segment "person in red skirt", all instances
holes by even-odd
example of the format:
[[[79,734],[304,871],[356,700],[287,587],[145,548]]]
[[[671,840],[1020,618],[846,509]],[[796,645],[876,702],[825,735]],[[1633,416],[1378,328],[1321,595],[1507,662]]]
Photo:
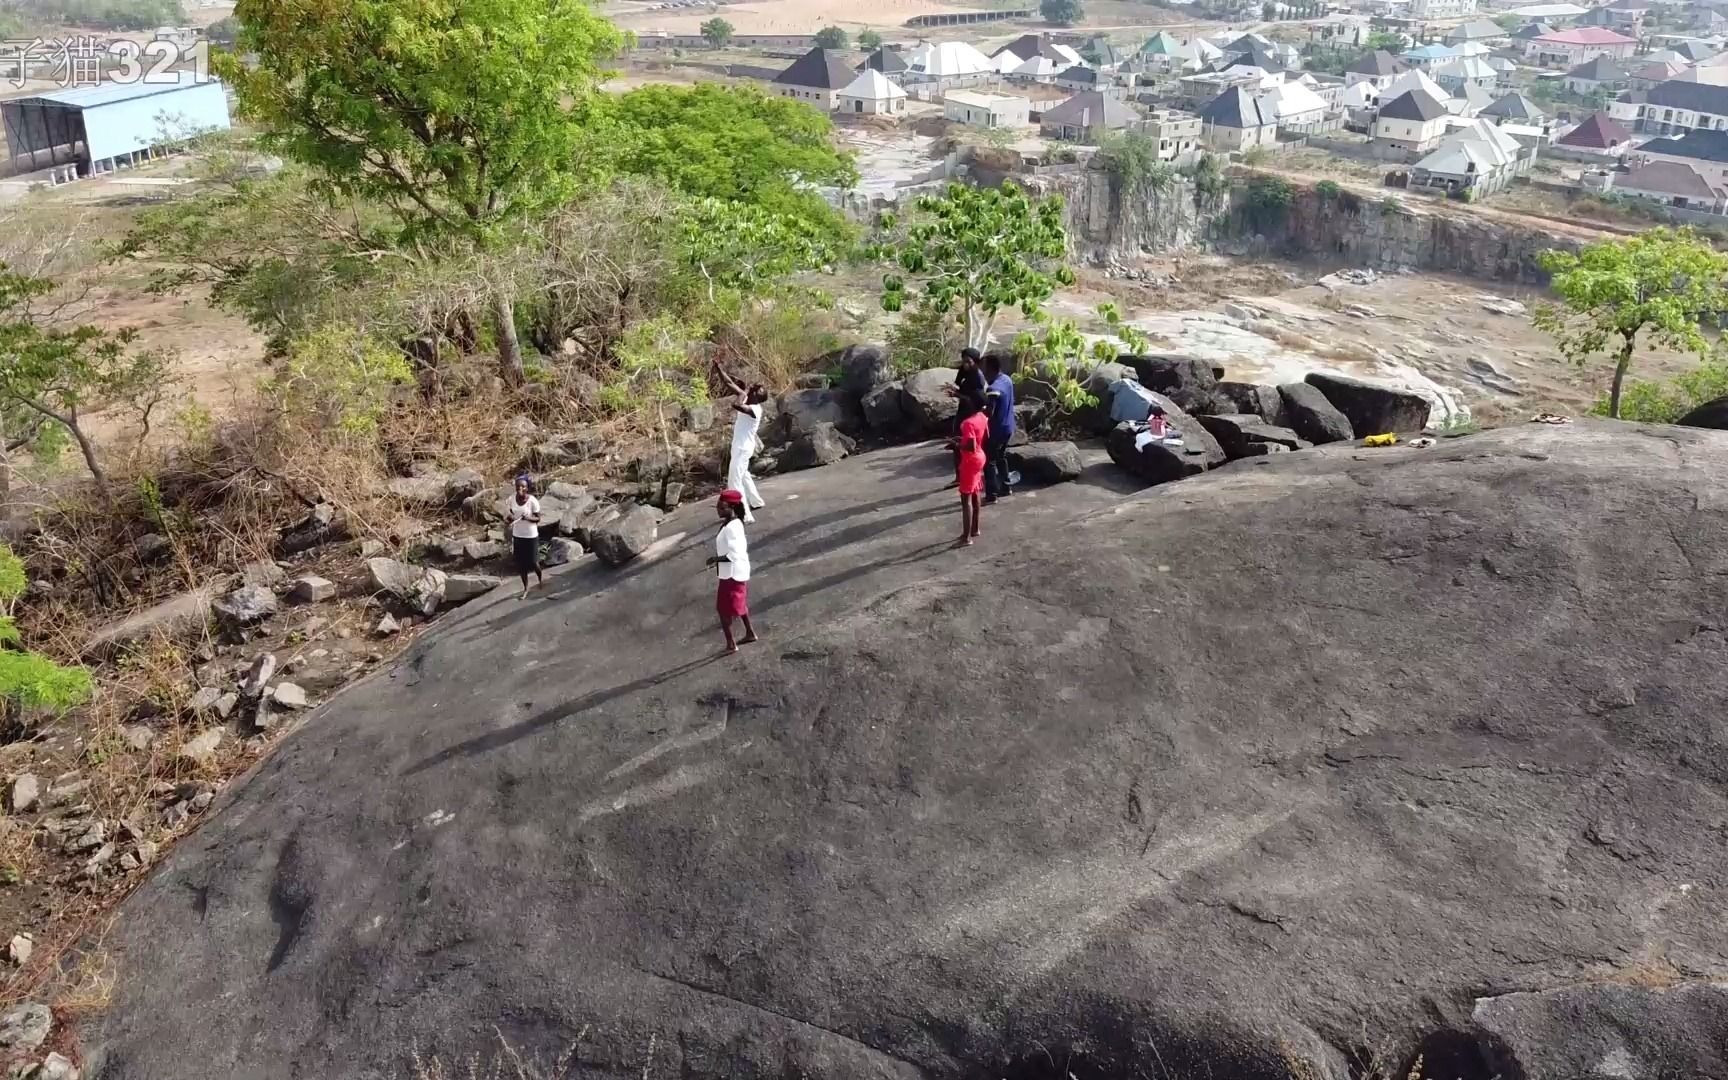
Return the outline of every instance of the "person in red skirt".
[[[982,396],[975,390],[966,390],[959,397],[959,429],[956,458],[957,482],[962,512],[962,531],[958,544],[969,547],[980,534],[980,516],[986,461],[987,419],[984,413]]]
[[[716,608],[725,638],[727,656],[736,653],[739,644],[749,644],[759,640],[750,620],[748,605],[748,582],[750,575],[750,565],[744,519],[748,511],[743,493],[729,488],[721,494],[716,504],[717,515],[725,524],[718,534],[715,543],[716,554],[707,558],[707,565],[718,568]],[[740,641],[735,641],[732,626],[734,618],[741,620],[745,635]]]

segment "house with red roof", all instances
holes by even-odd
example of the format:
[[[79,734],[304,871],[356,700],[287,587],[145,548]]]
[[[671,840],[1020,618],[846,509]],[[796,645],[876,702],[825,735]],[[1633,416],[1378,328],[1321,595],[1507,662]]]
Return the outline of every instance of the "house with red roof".
[[[1638,45],[1637,40],[1605,27],[1586,26],[1548,32],[1524,42],[1525,57],[1538,65],[1573,69],[1600,56],[1622,61],[1632,56]]]
[[[1633,135],[1603,111],[1598,111],[1581,123],[1555,140],[1551,150],[1556,156],[1589,159],[1621,157],[1633,146]]]

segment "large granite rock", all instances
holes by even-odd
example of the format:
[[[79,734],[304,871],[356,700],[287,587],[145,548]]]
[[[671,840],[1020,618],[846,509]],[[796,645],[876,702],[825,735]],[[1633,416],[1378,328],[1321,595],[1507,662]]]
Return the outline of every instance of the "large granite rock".
[[[1117,361],[1132,368],[1141,384],[1162,394],[1189,413],[1207,413],[1219,411],[1217,392],[1218,381],[1211,362],[1184,355],[1151,354],[1147,355],[1123,355]]]
[[[201,633],[210,621],[213,603],[221,593],[223,583],[213,583],[163,601],[105,625],[90,634],[84,649],[85,655],[104,660],[127,647],[148,643],[153,639],[175,642]]]
[[[1683,426],[1723,430],[1728,430],[1728,396],[1724,396],[1699,405],[1682,416],[1676,423]]]
[[[1283,399],[1275,385],[1222,381],[1216,384],[1215,395],[1221,405],[1228,406],[1220,411],[1242,414],[1257,414],[1267,423],[1279,427],[1290,427],[1284,408]]]
[[[1304,449],[1314,445],[1298,436],[1291,429],[1267,424],[1258,414],[1217,414],[1199,416],[1195,418],[1219,443],[1230,460],[1254,456],[1264,456],[1270,447],[1280,451]]]
[[[780,456],[779,463],[781,471],[805,469],[833,464],[844,459],[856,449],[854,441],[841,433],[832,423],[822,423],[793,441]]]
[[[472,606],[338,697],[222,796],[222,806],[127,896],[105,944],[125,959],[110,1006],[78,1019],[90,1076],[150,1080],[186,1077],[398,1077],[407,1047],[451,1063],[498,1051],[497,1026],[526,1060],[577,1048],[582,1077],[759,1080],[1134,1078],[1177,1080],[1346,1080],[1371,1053],[1402,1080],[1422,1054],[1427,1078],[1721,1078],[1722,1006],[1703,996],[1650,1008],[1591,998],[1605,984],[1698,992],[1728,978],[1728,840],[1721,704],[1728,699],[1728,441],[1711,431],[1578,421],[1567,426],[1515,425],[1417,451],[1287,453],[1124,498],[1099,483],[1060,484],[985,512],[982,546],[959,552],[945,455],[898,448],[775,480],[766,521],[751,532],[760,645],[717,660],[707,500],[672,517],[681,547],[613,574],[577,567],[543,598]],[[1524,1011],[1475,1003],[1524,989],[1554,997]]]
[[[661,513],[652,507],[636,504],[624,509],[617,519],[591,531],[588,546],[602,562],[609,566],[618,567],[640,556],[657,538]]]
[[[871,391],[892,381],[892,370],[887,352],[883,346],[874,344],[854,344],[822,357],[822,366],[838,369],[840,377],[835,389],[855,402],[861,399]]]
[[[1009,450],[1007,456],[1010,468],[1020,471],[1025,482],[1037,484],[1053,484],[1079,479],[1084,469],[1084,463],[1079,450],[1073,442],[1062,441],[1056,442],[1028,443]]]
[[[425,616],[432,615],[443,601],[447,576],[442,570],[399,561],[385,557],[374,557],[366,560],[369,583],[374,591],[384,593],[392,597],[407,609]]]
[[[1663,986],[1598,982],[1486,998],[1476,1001],[1470,1018],[1486,1035],[1482,1064],[1499,1076],[1536,1080],[1651,1080],[1728,1077],[1728,982],[1676,982]]]
[[[818,425],[827,424],[841,431],[850,433],[863,429],[863,415],[855,402],[849,405],[847,399],[841,392],[826,388],[793,390],[781,396],[779,403],[779,413],[782,437],[790,443],[810,434]]]
[[[1137,478],[1151,484],[1165,483],[1190,477],[1225,464],[1228,458],[1220,444],[1196,419],[1163,395],[1153,396],[1164,411],[1167,424],[1174,428],[1181,445],[1170,445],[1162,440],[1149,441],[1141,445],[1140,431],[1128,423],[1116,425],[1107,437],[1106,448],[1112,460]]]
[[[934,368],[914,373],[902,383],[901,405],[912,424],[920,433],[927,435],[949,434],[958,410],[957,400],[946,393],[953,386],[958,370],[951,368]]]
[[[1319,444],[1351,440],[1355,435],[1350,422],[1325,396],[1317,387],[1306,383],[1281,384],[1278,389],[1290,427],[1301,437],[1312,443]]]
[[[1304,380],[1319,390],[1349,421],[1354,433],[1361,436],[1385,433],[1411,433],[1421,431],[1427,424],[1431,406],[1428,400],[1418,394],[1399,388],[1331,374],[1309,373]]]
[[[903,385],[895,382],[874,388],[862,397],[861,405],[866,425],[872,433],[883,436],[892,436],[903,431],[907,424],[908,418],[902,403]]]

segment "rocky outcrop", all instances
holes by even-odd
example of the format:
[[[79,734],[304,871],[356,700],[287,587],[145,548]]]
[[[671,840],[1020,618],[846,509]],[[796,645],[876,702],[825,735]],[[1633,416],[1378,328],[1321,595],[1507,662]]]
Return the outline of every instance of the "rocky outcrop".
[[[834,388],[854,401],[858,401],[871,391],[892,381],[892,371],[886,349],[876,344],[855,344],[824,356],[817,362],[821,367],[837,369],[841,377]]]
[[[838,391],[825,388],[810,388],[790,392],[780,397],[779,410],[782,437],[787,441],[795,441],[808,435],[819,425],[826,424],[850,434],[861,430],[863,418],[855,400],[849,404],[847,397]]]
[[[1599,982],[1534,992],[1515,993],[1477,1000],[1470,1019],[1487,1035],[1485,1062],[1497,1075],[1532,1080],[1599,1080],[1728,1077],[1728,982],[1692,981],[1653,986]]]
[[[439,569],[415,565],[384,557],[374,557],[366,561],[369,582],[373,590],[390,596],[407,609],[423,616],[429,616],[435,612],[443,599],[447,575]]]
[[[1218,376],[1210,362],[1188,356],[1152,355],[1119,357],[1119,363],[1131,366],[1138,381],[1147,388],[1160,393],[1186,411],[1192,413],[1219,412]]]
[[[1081,453],[1073,442],[1054,442],[1030,443],[1010,449],[1006,455],[1011,469],[1021,471],[1024,482],[1036,484],[1054,484],[1078,479],[1084,471],[1084,463]]]
[[[908,418],[918,431],[927,435],[948,434],[958,410],[957,400],[947,394],[947,390],[953,387],[958,370],[951,368],[934,368],[917,372],[907,378],[902,385],[901,404]]]
[[[644,505],[633,505],[623,511],[617,519],[591,532],[589,546],[602,563],[614,567],[621,566],[641,555],[657,538],[661,512]]]
[[[1728,430],[1728,396],[1724,396],[1699,405],[1682,416],[1676,423],[1681,426],[1724,430]]]
[[[1269,424],[1281,427],[1290,427],[1284,409],[1283,400],[1276,386],[1228,381],[1219,381],[1214,390],[1220,404],[1228,406],[1219,411],[1243,414],[1256,414]]]
[[[1319,389],[1307,383],[1292,383],[1279,386],[1278,390],[1291,428],[1304,439],[1316,444],[1344,441],[1354,438],[1354,432],[1348,419],[1325,396]]]
[[[840,432],[833,423],[818,423],[808,432],[793,441],[780,457],[781,470],[796,470],[834,464],[851,454],[856,447],[855,442]]]
[[[1217,440],[1230,460],[1308,448],[1313,444],[1301,438],[1291,429],[1268,424],[1257,414],[1215,414],[1195,416],[1196,421]]]
[[[1363,436],[1386,433],[1414,433],[1424,429],[1429,419],[1430,403],[1420,395],[1399,388],[1331,374],[1309,373],[1304,380],[1319,390],[1348,420],[1353,431]]]
[[[1146,437],[1144,429],[1129,423],[1118,424],[1108,436],[1106,446],[1111,460],[1136,477],[1150,484],[1166,483],[1191,477],[1224,464],[1228,459],[1218,441],[1193,417],[1162,395],[1154,395],[1165,414],[1167,424],[1174,429],[1174,438],[1154,439]]]

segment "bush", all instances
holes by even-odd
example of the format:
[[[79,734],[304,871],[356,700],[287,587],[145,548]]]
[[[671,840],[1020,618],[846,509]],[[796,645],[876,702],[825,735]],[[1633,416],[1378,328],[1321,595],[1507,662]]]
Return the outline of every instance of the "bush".
[[[85,700],[90,692],[90,677],[83,668],[59,666],[45,656],[21,648],[19,632],[11,616],[12,606],[25,591],[26,581],[22,563],[7,546],[0,544],[0,716],[13,723],[18,719],[11,711],[16,708],[42,708],[61,711]]]
[[[368,434],[375,431],[396,387],[413,381],[408,359],[398,350],[349,326],[329,325],[293,341],[281,372],[266,385],[266,392],[274,396],[284,414],[348,434]]]
[[[1144,133],[1112,134],[1105,139],[1093,159],[1110,174],[1121,192],[1156,191],[1166,190],[1176,175],[1175,169],[1167,163],[1159,161],[1156,141]]]
[[[907,309],[889,331],[886,342],[892,367],[897,375],[905,376],[930,367],[953,365],[963,344],[964,331],[953,312],[942,312],[930,305],[920,304]]]
[[[1631,380],[1623,391],[1621,406],[1621,419],[1634,422],[1657,423],[1673,423],[1697,406],[1728,394],[1728,359],[1714,357],[1704,361],[1691,371],[1678,376],[1670,383],[1648,380]],[[1590,410],[1593,415],[1609,416],[1609,402],[1605,393]]]
[[[836,25],[820,28],[814,36],[814,43],[818,48],[837,50],[843,50],[848,47],[849,39],[847,33]]]
[[[1315,192],[1322,202],[1333,202],[1338,200],[1343,192],[1343,187],[1333,180],[1321,180],[1315,186]]]
[[[1257,228],[1269,227],[1282,221],[1294,198],[1294,190],[1291,183],[1279,177],[1259,175],[1250,178],[1244,210],[1249,222]]]

